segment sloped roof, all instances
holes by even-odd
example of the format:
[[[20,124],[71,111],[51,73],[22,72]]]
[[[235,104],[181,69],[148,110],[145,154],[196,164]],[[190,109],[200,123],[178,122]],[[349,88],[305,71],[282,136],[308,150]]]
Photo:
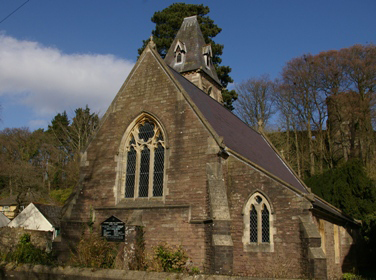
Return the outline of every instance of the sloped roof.
[[[7,225],[10,221],[10,219],[4,215],[4,214],[0,212],[0,227],[3,227]]]
[[[17,205],[17,201],[16,198],[18,198],[14,195],[13,195],[0,200],[0,205],[8,206]],[[27,195],[26,198],[23,199],[21,203],[22,205],[26,205],[26,204],[30,203],[30,201],[31,195]]]
[[[35,206],[42,214],[55,228],[60,226],[61,214],[61,207],[52,205],[47,205],[35,203],[33,203]]]
[[[17,203],[15,199],[17,197],[13,196],[11,196],[0,200],[0,205],[9,206],[13,205],[17,205]]]
[[[304,194],[310,194],[310,192],[302,182],[297,177],[280,157],[264,136],[253,129],[246,124],[230,111],[223,106],[173,69],[170,69],[174,77],[181,85],[219,137],[223,137],[224,145],[230,149],[248,160],[259,167],[285,182]],[[338,209],[316,196],[313,202],[313,206],[338,217],[357,224],[355,220],[344,214]]]
[[[174,76],[189,95],[195,104],[218,135],[224,139],[224,143],[227,147],[246,158],[260,167],[274,175],[304,193],[309,193],[305,187],[300,182],[273,149],[265,138],[259,133],[247,125],[231,112],[215,100],[206,94],[192,83],[186,79],[177,72],[171,69]]]
[[[197,20],[197,16],[194,16],[185,18],[171,46],[166,55],[165,59],[165,63],[180,73],[201,69],[215,81],[220,85],[221,85],[216,72],[214,65],[210,62],[210,67],[207,67],[205,61],[204,57],[203,52],[208,46],[205,42],[199,24]],[[185,60],[183,63],[175,63],[174,49],[178,41],[184,43],[186,51]]]

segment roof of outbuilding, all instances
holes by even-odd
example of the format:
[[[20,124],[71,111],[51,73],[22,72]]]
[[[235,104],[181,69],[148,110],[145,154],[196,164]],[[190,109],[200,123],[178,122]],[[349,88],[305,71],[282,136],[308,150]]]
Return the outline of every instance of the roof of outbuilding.
[[[10,219],[4,215],[4,214],[0,212],[0,227],[3,227],[7,225],[10,221]]]
[[[61,214],[61,207],[52,205],[47,205],[35,203],[33,203],[35,206],[42,214],[54,227],[58,227],[60,226]]]
[[[180,73],[191,71],[194,71],[200,69],[208,75],[220,85],[221,85],[216,72],[214,65],[210,62],[210,67],[207,67],[205,61],[203,53],[204,49],[209,47],[204,40],[199,24],[197,20],[197,16],[192,16],[184,19],[184,20],[172,44],[166,55],[165,59],[165,63]],[[175,63],[175,47],[178,41],[184,43],[186,51],[185,60],[181,63]]]
[[[0,200],[0,205],[7,206],[17,205],[17,197],[14,195],[13,195]],[[26,198],[22,199],[21,205],[28,205],[26,204],[30,203],[30,198],[33,196],[29,195],[26,195]]]
[[[17,197],[13,196],[11,196],[0,200],[0,205],[9,206],[13,205],[17,205],[17,203],[15,199]]]

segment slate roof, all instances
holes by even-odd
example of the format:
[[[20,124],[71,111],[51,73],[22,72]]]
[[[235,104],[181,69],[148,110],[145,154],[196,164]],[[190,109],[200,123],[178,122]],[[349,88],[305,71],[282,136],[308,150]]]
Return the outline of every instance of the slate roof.
[[[180,73],[201,69],[221,86],[221,84],[218,78],[214,65],[210,62],[210,67],[206,67],[206,65],[203,53],[204,49],[208,46],[205,42],[199,24],[197,20],[197,16],[194,16],[185,18],[171,46],[166,55],[165,59],[165,63]],[[186,52],[185,62],[181,63],[175,63],[174,50],[178,40],[185,44]]]
[[[175,71],[171,69],[174,76],[189,95],[195,104],[218,135],[224,139],[224,143],[227,147],[248,159],[252,162],[304,193],[308,193],[307,190],[293,174],[280,157],[274,151],[266,139],[260,134],[246,124],[221,104],[206,94],[192,83]]]
[[[60,227],[61,213],[61,207],[52,205],[47,205],[35,203],[33,203],[35,206],[50,223],[56,228],[56,227]]]
[[[170,69],[174,77],[181,85],[219,137],[223,137],[225,146],[242,156],[271,174],[277,177],[295,188],[304,194],[310,194],[310,192],[291,170],[287,165],[274,150],[270,143],[266,140],[264,136],[253,129],[246,124],[230,111],[221,104],[212,98],[196,86],[173,69]],[[318,197],[314,197],[313,206],[343,219],[356,223],[352,218],[344,214],[333,206]]]

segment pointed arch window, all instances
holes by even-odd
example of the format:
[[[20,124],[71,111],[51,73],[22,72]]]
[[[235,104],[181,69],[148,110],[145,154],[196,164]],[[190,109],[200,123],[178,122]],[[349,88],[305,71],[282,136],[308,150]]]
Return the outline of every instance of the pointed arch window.
[[[180,51],[180,49],[176,56],[176,63],[181,63],[182,61],[182,53]]]
[[[245,205],[243,210],[244,222],[244,226],[243,243],[246,251],[274,251],[273,238],[273,217],[270,204],[266,198],[260,193],[256,191],[249,199]]]
[[[126,153],[125,166],[125,189],[124,193],[126,198],[134,198],[138,197],[143,198],[158,197],[162,197],[163,195],[165,156],[165,146],[164,137],[162,131],[156,122],[150,118],[145,117],[135,125],[129,134],[125,146]]]
[[[175,58],[175,62],[176,64],[183,63],[185,59],[185,55],[187,51],[186,48],[185,44],[182,41],[178,40],[175,46],[174,50]]]
[[[254,205],[252,205],[250,212],[250,242],[253,243],[257,242],[258,240],[258,214],[256,210]]]

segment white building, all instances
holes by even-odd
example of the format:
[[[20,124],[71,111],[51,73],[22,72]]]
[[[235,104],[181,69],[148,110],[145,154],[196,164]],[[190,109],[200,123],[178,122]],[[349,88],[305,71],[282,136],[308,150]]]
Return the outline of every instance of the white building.
[[[4,214],[0,212],[0,227],[3,227],[8,225],[10,221],[10,219],[4,215]]]
[[[34,203],[30,203],[21,213],[8,224],[9,227],[21,227],[25,229],[43,231],[49,231],[53,233],[53,239],[59,234],[60,228],[60,217],[61,207],[50,205],[46,205]]]

